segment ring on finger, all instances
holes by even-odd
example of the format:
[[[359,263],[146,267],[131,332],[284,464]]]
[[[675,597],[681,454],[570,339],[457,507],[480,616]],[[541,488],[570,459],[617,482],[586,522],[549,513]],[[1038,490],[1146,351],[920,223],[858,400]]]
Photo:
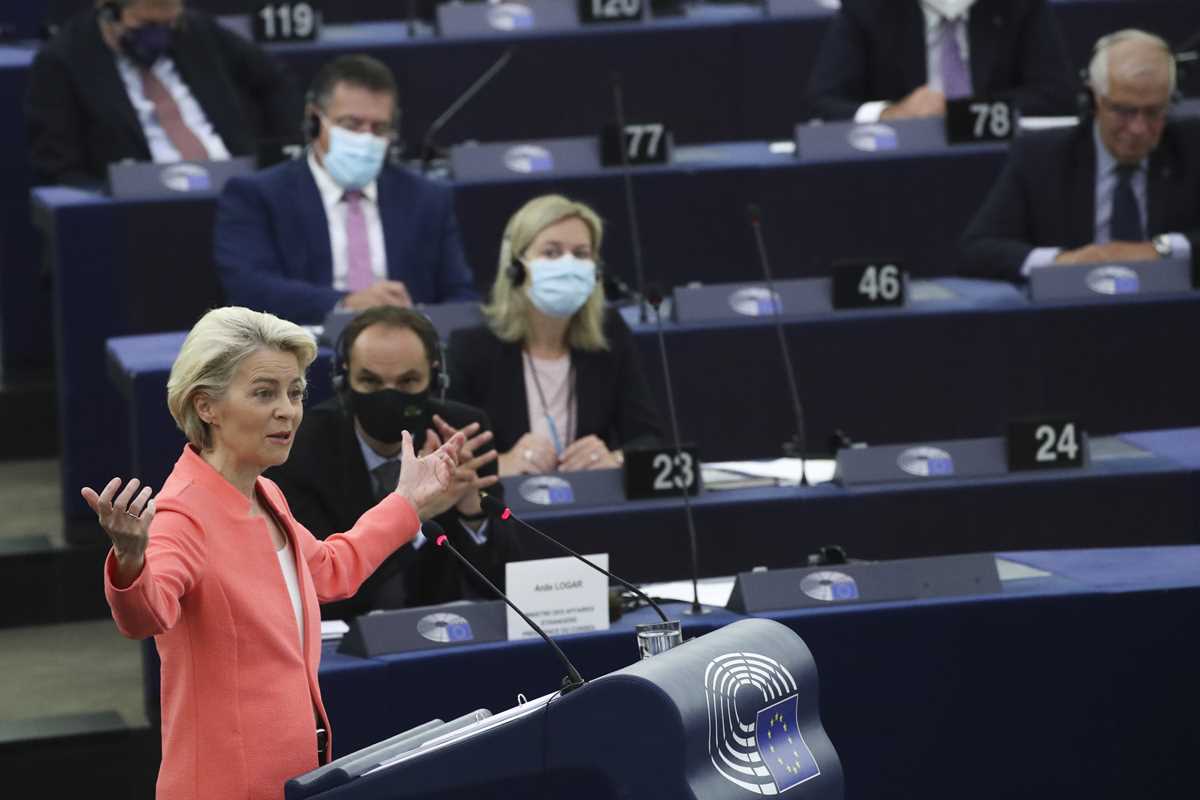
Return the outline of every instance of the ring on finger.
[[[593,452],[590,456],[590,461],[594,463],[599,461],[600,457],[599,453]]]
[[[123,513],[128,516],[135,519],[140,519],[140,515],[138,514],[133,513],[127,510],[123,512]]]

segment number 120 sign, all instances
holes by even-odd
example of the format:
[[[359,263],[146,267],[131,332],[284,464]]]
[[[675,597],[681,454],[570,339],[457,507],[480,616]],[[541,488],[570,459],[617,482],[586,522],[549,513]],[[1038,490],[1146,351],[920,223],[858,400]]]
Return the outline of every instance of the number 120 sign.
[[[587,23],[627,22],[640,20],[643,15],[643,0],[579,0],[579,13],[581,21]]]

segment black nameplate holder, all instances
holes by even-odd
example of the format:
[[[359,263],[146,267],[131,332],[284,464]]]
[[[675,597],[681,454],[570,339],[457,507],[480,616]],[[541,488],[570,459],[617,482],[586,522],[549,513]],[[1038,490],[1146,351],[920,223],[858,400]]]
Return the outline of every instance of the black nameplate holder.
[[[1016,110],[1009,101],[984,98],[965,98],[947,101],[945,122],[947,144],[954,144],[1005,141],[1013,138],[1017,125]]]
[[[1035,302],[1052,302],[1076,300],[1086,300],[1098,302],[1113,301],[1117,302],[1146,295],[1156,295],[1190,292],[1193,288],[1193,267],[1190,259],[1171,258],[1137,262],[1060,265],[1035,269],[1030,273],[1028,286],[1030,298]]]
[[[658,165],[670,163],[673,146],[673,136],[665,124],[660,122],[644,122],[640,123],[627,123],[624,127],[624,135],[618,138],[616,125],[606,125],[601,132],[601,165],[607,167],[622,166],[626,163],[631,166]],[[623,159],[621,150],[623,146],[625,153]]]
[[[769,319],[776,314],[788,317],[831,313],[833,309],[831,301],[831,278],[806,278],[773,281],[775,292],[771,293],[765,283],[723,283],[684,287],[674,289],[673,315],[677,322],[686,323],[728,320],[742,320],[748,317]]]
[[[284,0],[274,0],[270,2],[259,2],[254,5],[251,15],[252,36],[255,42],[264,43],[313,41],[318,38],[321,30],[322,16],[319,3],[312,0],[299,0],[295,3]]]
[[[230,178],[251,173],[255,170],[255,157],[240,157],[227,160],[199,161],[186,161],[164,164],[149,162],[118,162],[108,166],[109,193],[115,199],[147,200],[177,198],[192,195],[215,195],[220,193]]]
[[[989,553],[972,554],[863,563],[855,563],[738,573],[727,608],[736,613],[749,614],[805,608],[862,603],[900,601],[929,598],[998,594],[1001,588],[994,555]]]
[[[671,447],[624,450],[624,478],[626,499],[640,499],[660,497],[678,497],[685,488],[689,495],[698,495],[702,487],[701,466],[698,448],[692,445],[682,445],[678,453]]]
[[[507,641],[507,620],[504,601],[493,601],[460,603],[376,612],[360,616],[349,621],[349,631],[343,636],[337,652],[365,658],[400,653],[451,648],[469,644]]]
[[[547,176],[562,177],[593,174],[600,169],[599,144],[596,136],[586,136],[555,139],[489,143],[467,143],[453,146],[450,151],[450,167],[455,178],[461,180],[508,180],[523,176]]]
[[[894,259],[862,259],[839,261],[833,265],[833,307],[837,310],[902,306],[906,303],[908,275],[899,261]]]
[[[578,0],[579,18],[582,24],[605,24],[617,22],[636,22],[642,20],[645,14],[645,0]]]
[[[1076,420],[1068,418],[1047,418],[1012,421],[1009,425],[1007,441],[1008,465],[1010,471],[1074,468],[1086,468],[1090,460],[1088,437]]]
[[[488,3],[484,2],[440,2],[436,4],[436,26],[440,36],[448,38],[479,36],[496,37],[575,30],[580,27],[577,4],[563,0],[521,0],[517,2]]]
[[[837,452],[835,481],[847,486],[897,482],[917,482],[967,477],[972,478],[1001,476],[1007,473],[1006,441],[1001,437],[988,438],[942,441],[905,445],[892,445],[842,449]]]
[[[522,475],[503,478],[506,502],[518,516],[533,513],[563,511],[573,511],[577,509],[620,505],[625,502],[623,470],[615,468],[564,473],[553,473],[542,475]]]

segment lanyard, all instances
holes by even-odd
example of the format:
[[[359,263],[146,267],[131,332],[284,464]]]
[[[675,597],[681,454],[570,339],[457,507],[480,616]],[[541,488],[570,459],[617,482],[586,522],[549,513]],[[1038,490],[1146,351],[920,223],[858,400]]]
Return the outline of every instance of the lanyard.
[[[575,369],[573,363],[570,365],[568,377],[567,422],[567,429],[563,432],[567,438],[567,442],[563,439],[558,430],[556,422],[550,413],[543,389],[531,356],[527,352],[523,351],[536,390],[543,414],[547,423],[554,448],[557,455],[561,455],[573,435],[575,410],[574,396],[575,388]]]

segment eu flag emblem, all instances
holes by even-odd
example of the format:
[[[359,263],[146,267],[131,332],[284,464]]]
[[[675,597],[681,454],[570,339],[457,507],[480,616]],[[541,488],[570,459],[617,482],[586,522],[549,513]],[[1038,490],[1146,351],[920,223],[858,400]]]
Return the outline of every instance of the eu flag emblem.
[[[780,793],[819,775],[820,771],[814,757],[800,733],[797,717],[798,711],[798,695],[793,695],[759,711],[756,717],[755,735],[759,754],[769,771]]]

